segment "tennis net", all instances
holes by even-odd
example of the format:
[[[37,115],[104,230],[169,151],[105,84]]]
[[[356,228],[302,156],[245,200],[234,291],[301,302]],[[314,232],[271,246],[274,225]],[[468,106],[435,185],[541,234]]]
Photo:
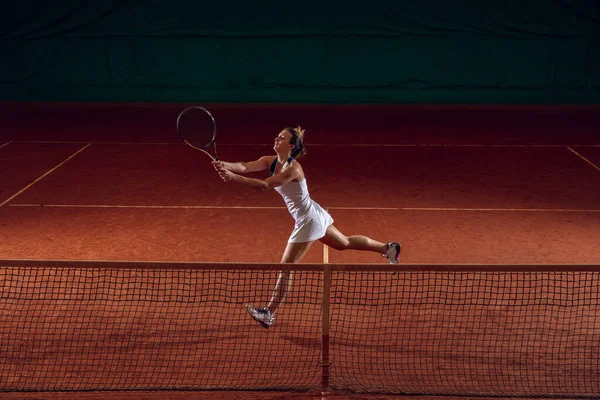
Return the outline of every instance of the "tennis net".
[[[519,265],[406,265],[234,264],[0,260],[0,391],[201,390],[282,390],[478,396],[563,397],[598,398],[600,390],[600,265],[529,266]],[[291,286],[271,328],[265,329],[247,315],[245,305],[265,306],[271,297],[281,270],[294,272]]]

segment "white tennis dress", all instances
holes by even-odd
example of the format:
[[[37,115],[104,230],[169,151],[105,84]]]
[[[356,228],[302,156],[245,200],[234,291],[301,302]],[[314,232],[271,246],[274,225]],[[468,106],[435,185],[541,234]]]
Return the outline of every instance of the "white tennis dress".
[[[330,214],[321,207],[318,203],[311,199],[305,178],[299,182],[291,181],[281,186],[274,188],[283,198],[290,213],[295,221],[295,228],[291,234],[288,241],[290,243],[295,243],[308,242],[320,239],[325,235],[327,229],[334,221]]]

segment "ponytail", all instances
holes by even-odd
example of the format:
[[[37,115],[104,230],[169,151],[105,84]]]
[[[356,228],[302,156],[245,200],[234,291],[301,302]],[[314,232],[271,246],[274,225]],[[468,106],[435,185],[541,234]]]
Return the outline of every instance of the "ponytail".
[[[305,131],[306,130],[298,126],[295,128],[290,128],[292,127],[285,128],[292,136],[289,143],[294,145],[294,148],[291,153],[292,158],[296,159],[306,154],[306,150],[303,142]]]

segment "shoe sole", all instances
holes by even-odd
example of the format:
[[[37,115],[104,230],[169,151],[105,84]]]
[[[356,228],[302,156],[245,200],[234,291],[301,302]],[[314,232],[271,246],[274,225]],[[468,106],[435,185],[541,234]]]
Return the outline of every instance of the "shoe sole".
[[[395,243],[394,246],[396,249],[396,254],[394,258],[393,262],[389,262],[392,264],[398,264],[399,262],[399,258],[401,251],[401,244],[399,243]]]
[[[390,264],[396,265],[399,264],[399,258],[401,251],[401,245],[400,243],[396,243],[395,245],[396,247],[397,253],[394,261],[396,261]],[[392,276],[393,275],[396,274],[396,271],[391,271]]]

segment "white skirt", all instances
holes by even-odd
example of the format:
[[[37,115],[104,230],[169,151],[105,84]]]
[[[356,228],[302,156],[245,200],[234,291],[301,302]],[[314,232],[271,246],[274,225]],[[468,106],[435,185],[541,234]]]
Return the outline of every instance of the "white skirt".
[[[309,215],[296,222],[295,228],[289,238],[288,243],[298,243],[311,242],[319,239],[325,236],[327,228],[332,225],[334,221],[330,214],[314,201],[313,203]]]

